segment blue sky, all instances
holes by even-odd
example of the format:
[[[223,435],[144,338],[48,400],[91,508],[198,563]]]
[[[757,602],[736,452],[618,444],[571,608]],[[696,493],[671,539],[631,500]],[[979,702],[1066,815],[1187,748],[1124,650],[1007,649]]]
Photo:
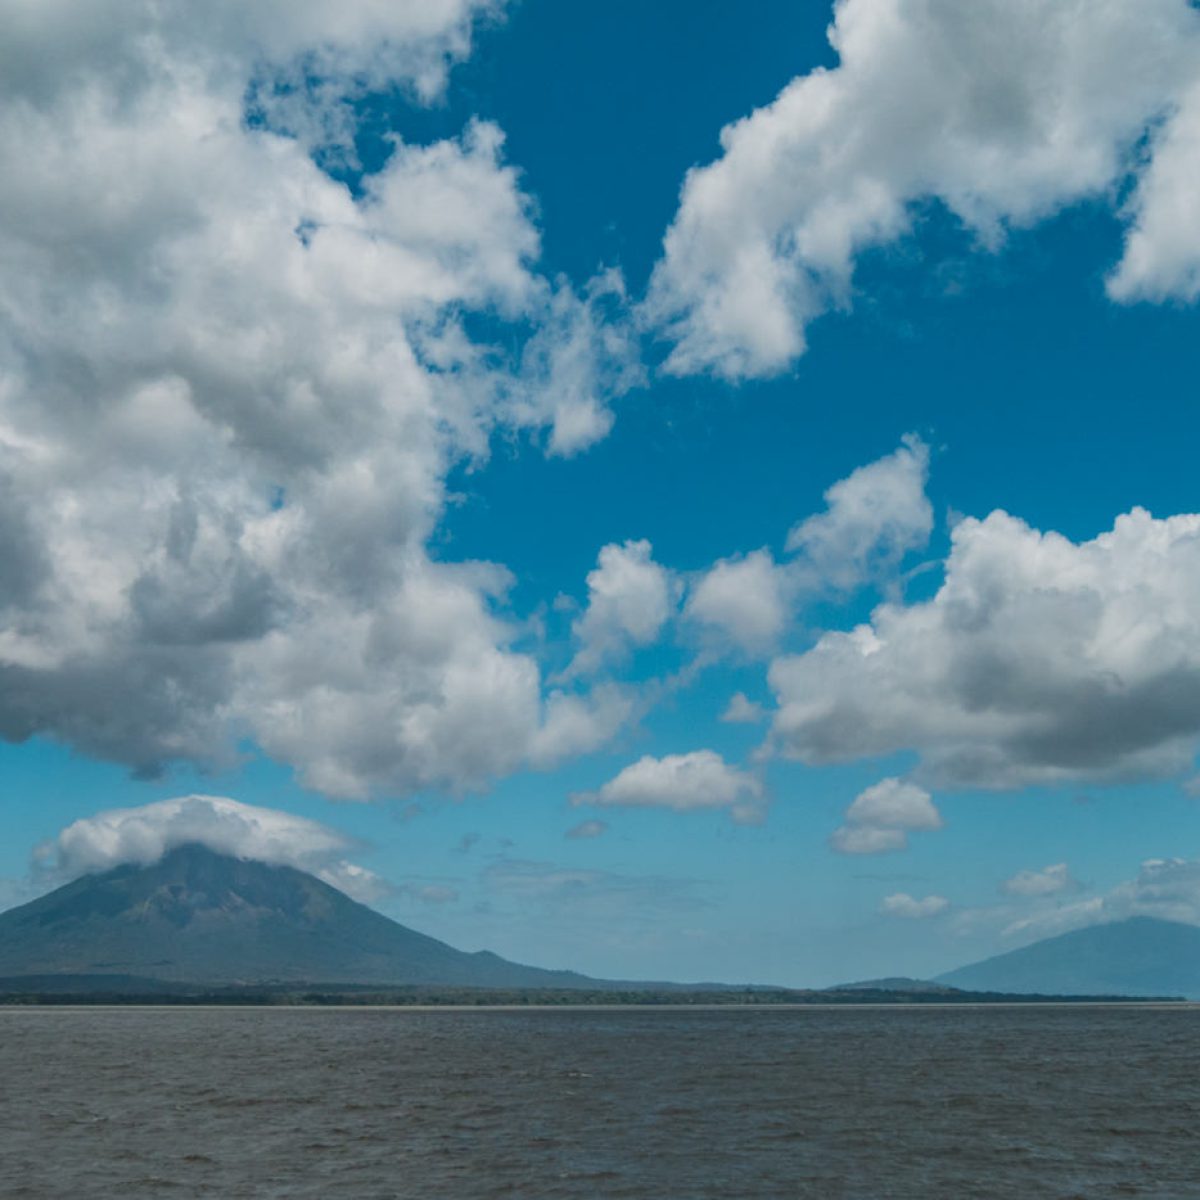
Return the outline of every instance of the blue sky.
[[[1080,924],[1142,912],[1200,923],[1194,757],[1200,734],[1200,501],[1194,480],[1197,296],[1200,291],[1200,18],[1184,0],[1115,3],[1091,24],[1070,21],[1061,0],[1031,0],[1037,21],[948,3],[520,3],[326,8],[313,1],[281,14],[219,4],[209,28],[147,3],[93,29],[51,6],[18,22],[0,143],[0,603],[1,904],[219,825],[276,859],[318,869],[396,918],[467,948],[610,976],[819,984],[892,973],[925,975]],[[111,815],[195,793],[274,812],[271,816],[205,801]]]

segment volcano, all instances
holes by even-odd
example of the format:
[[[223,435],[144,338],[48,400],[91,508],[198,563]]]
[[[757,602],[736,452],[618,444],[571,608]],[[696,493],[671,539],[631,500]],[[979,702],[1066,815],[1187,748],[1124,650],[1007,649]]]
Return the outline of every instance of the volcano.
[[[84,876],[32,902],[0,914],[0,978],[67,977],[99,980],[121,978],[211,987],[261,985],[427,985],[500,988],[574,988],[595,986],[596,981],[572,972],[548,970],[512,963],[486,951],[468,953],[396,923],[300,869],[230,857],[193,843],[174,849],[152,865],[123,865],[102,874]]]
[[[1017,993],[1200,997],[1200,929],[1193,925],[1140,916],[1076,930],[939,975],[936,982],[962,989]]]

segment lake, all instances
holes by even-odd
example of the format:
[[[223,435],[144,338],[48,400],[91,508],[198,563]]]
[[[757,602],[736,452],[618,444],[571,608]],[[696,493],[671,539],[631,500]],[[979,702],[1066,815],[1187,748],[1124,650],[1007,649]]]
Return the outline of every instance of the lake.
[[[1007,1198],[1197,1197],[1200,1190],[1200,1011],[1191,1006],[1021,1006],[1013,1007],[462,1010],[134,1008],[0,1009],[0,1194],[4,1197],[261,1197],[314,1198],[626,1197]]]

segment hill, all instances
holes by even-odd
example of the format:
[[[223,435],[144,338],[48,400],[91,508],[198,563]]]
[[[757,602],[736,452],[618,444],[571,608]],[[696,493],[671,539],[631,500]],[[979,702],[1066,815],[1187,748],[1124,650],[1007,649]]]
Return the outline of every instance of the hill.
[[[921,995],[938,996],[953,993],[959,990],[946,985],[905,976],[894,976],[882,978],[841,984],[827,990],[834,992],[872,992],[891,993],[899,995]]]
[[[202,985],[236,985],[291,983],[407,985],[419,984],[497,988],[570,988],[595,986],[595,981],[571,972],[546,970],[509,962],[489,952],[466,953],[391,920],[299,869],[224,856],[198,845],[186,845],[148,866],[122,866],[102,874],[85,876],[27,904],[0,914],[0,977],[60,976],[123,977]]]
[[[935,979],[937,983],[970,990],[1018,993],[1127,995],[1132,996],[1177,995],[1200,998],[1200,927],[1146,917],[1137,917],[1073,931],[945,973]]]

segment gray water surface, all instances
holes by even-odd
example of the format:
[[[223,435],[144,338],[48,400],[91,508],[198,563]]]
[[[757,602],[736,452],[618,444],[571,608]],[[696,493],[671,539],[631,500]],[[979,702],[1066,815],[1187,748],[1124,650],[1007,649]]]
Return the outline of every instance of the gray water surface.
[[[331,1198],[611,1197],[1020,1198],[1200,1197],[1200,1010],[1181,1008],[984,1007],[980,1008],[625,1010],[0,1009],[0,1197],[172,1197]]]

